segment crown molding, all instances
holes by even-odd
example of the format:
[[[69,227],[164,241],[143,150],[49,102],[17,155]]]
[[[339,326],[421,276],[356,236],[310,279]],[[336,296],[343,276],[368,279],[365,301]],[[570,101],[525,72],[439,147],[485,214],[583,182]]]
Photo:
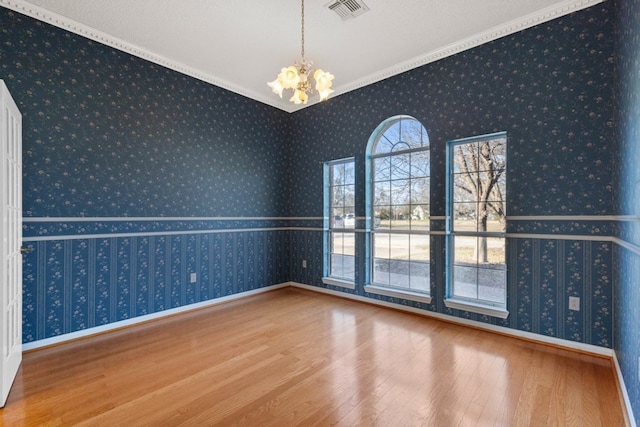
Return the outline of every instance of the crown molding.
[[[351,84],[336,88],[333,97],[358,89],[419,67],[448,57],[515,33],[592,6],[608,0],[567,0],[556,5],[525,16],[453,43],[440,49],[437,49],[404,62],[395,65],[379,72],[370,75]]]
[[[257,101],[281,109],[281,107],[273,103],[271,98],[244,89],[212,75],[159,55],[124,40],[98,30],[94,28],[22,0],[0,0],[0,5],[6,8],[62,29],[143,59],[172,70]]]
[[[108,46],[227,90],[284,111],[290,113],[315,105],[319,100],[302,106],[277,103],[278,98],[268,97],[245,89],[209,74],[156,54],[133,44],[68,18],[22,0],[0,0],[0,5],[14,11],[79,35]],[[346,85],[336,87],[332,98],[361,88],[402,73],[456,54],[509,35],[598,4],[608,0],[567,0],[553,6],[474,35],[441,48],[400,63]]]

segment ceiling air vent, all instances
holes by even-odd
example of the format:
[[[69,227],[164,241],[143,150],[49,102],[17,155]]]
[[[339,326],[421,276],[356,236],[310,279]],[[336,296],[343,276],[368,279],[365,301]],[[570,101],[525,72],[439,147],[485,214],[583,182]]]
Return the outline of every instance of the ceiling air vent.
[[[368,7],[362,0],[334,0],[325,5],[325,7],[334,12],[344,21],[354,18],[361,15],[370,9]]]

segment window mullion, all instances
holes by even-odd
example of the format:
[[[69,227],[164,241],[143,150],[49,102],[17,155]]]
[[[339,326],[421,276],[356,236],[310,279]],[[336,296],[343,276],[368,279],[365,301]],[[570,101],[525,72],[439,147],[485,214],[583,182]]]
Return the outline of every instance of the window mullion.
[[[498,185],[487,181],[492,174],[487,168],[494,167],[505,168],[502,174],[506,174],[506,134],[502,133],[448,142],[447,184],[448,204],[447,234],[450,262],[447,266],[447,286],[450,291],[448,299],[452,303],[444,302],[448,307],[464,309],[464,299],[471,303],[468,310],[505,318],[509,313],[499,307],[506,307],[506,230],[502,216],[507,212],[493,212],[486,206],[486,212],[480,212],[480,206],[489,202],[491,196],[490,185]],[[485,146],[490,143],[488,153],[504,156],[499,159],[491,159],[487,162],[482,161],[481,147]],[[471,180],[455,179],[458,173],[467,173]],[[476,212],[471,212],[464,207],[472,203]],[[488,306],[493,308],[475,310],[480,306]],[[505,194],[501,194],[501,200],[497,202],[504,203]],[[457,164],[463,170],[455,170]],[[468,200],[470,194],[474,199]],[[502,227],[502,231],[494,231]]]
[[[381,292],[379,288],[389,288],[382,295],[395,295],[396,290],[404,296],[416,292],[422,295],[415,300],[424,301],[430,298],[429,261],[430,241],[414,237],[429,235],[428,212],[414,220],[415,207],[422,204],[429,206],[429,181],[420,182],[420,190],[424,192],[419,201],[413,191],[417,181],[414,162],[419,157],[426,162],[418,169],[425,171],[420,177],[430,176],[430,156],[413,156],[419,152],[429,152],[428,135],[423,126],[415,119],[404,116],[390,119],[379,127],[384,130],[371,142],[372,148],[369,158],[371,174],[369,180],[373,226],[369,231],[370,251],[369,264],[375,292]],[[428,253],[423,262],[418,253],[422,250]],[[425,223],[424,229],[419,229],[418,220]],[[385,189],[390,194],[381,197]],[[380,221],[376,220],[377,215],[381,216]],[[426,246],[420,250],[421,244]]]
[[[353,227],[346,227],[346,210],[355,208],[352,198],[355,184],[355,162],[353,158],[332,161],[326,162],[325,177],[328,181],[325,188],[325,212],[328,212],[328,229],[325,236],[327,243],[325,249],[325,259],[327,263],[325,270],[328,271],[328,277],[322,279],[331,284],[339,283],[348,287],[352,287],[349,283],[355,282],[355,266],[354,261],[355,245],[354,229],[355,225],[355,214],[352,213],[354,223]],[[354,247],[350,250],[348,243]]]

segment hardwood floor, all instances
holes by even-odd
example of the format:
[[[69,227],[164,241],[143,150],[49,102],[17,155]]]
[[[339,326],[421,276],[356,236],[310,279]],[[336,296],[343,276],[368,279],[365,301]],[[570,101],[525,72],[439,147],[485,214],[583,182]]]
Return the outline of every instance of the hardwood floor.
[[[351,426],[530,426],[563,425],[586,426],[622,426],[624,419],[610,361],[459,326],[419,316],[292,288],[283,289],[67,344],[27,353],[5,408],[0,411],[0,420],[6,425],[170,426],[185,425],[326,426],[330,425]]]

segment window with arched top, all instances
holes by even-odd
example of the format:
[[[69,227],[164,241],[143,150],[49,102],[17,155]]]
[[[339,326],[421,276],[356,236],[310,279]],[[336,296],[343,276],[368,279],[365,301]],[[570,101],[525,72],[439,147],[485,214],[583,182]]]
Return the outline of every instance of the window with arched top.
[[[429,137],[425,128],[416,118],[408,116],[396,116],[382,122],[371,136],[367,148],[367,184],[369,217],[369,248],[370,280],[366,291],[388,295],[429,301],[430,287],[430,162]]]

